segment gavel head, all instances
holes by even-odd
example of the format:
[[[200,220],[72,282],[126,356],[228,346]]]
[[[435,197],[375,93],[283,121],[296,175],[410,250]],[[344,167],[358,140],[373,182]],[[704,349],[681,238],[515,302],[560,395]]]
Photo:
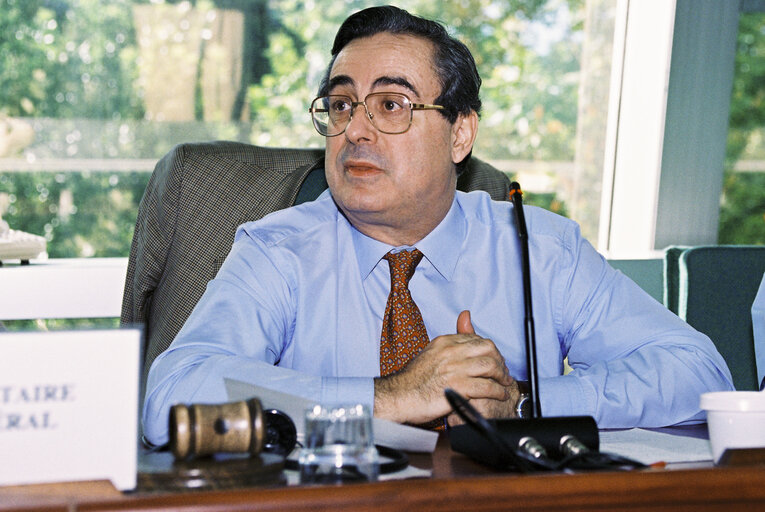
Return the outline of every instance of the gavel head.
[[[273,410],[264,412],[260,402],[256,397],[245,401],[218,404],[208,404],[176,405],[170,408],[169,427],[170,447],[176,459],[207,456],[217,453],[244,453],[257,454],[263,451],[273,452],[286,455],[293,449],[296,442],[296,429],[289,417],[279,411]]]

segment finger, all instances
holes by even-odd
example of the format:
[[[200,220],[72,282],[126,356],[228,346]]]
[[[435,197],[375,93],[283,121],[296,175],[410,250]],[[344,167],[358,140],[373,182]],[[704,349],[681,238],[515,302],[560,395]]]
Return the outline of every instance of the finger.
[[[447,424],[450,426],[457,426],[465,423],[462,419],[456,412],[453,412],[447,416]]]
[[[503,359],[495,353],[484,351],[476,351],[472,354],[468,354],[467,351],[461,351],[457,354],[441,367],[451,375],[464,376],[468,378],[476,378],[480,377],[493,379],[502,385],[510,385],[512,381]]]
[[[475,334],[475,331],[472,325],[470,311],[464,310],[458,315],[457,324],[457,333],[464,334]]]
[[[456,334],[448,334],[439,336],[431,340],[431,344],[436,343],[447,345],[452,344],[457,344],[472,343],[478,346],[490,340],[486,338],[483,338],[473,333],[458,333]]]
[[[469,377],[485,377],[494,379],[502,385],[510,385],[512,381],[504,359],[492,341],[488,339],[469,334],[457,334],[437,337],[416,359],[429,355],[439,354],[439,365],[448,375],[461,375]]]
[[[499,401],[509,400],[512,396],[509,386],[500,385],[495,379],[478,377],[460,380],[459,384],[455,382],[452,388],[466,398],[470,400],[491,399]]]
[[[491,376],[497,378],[502,378],[510,376],[504,358],[495,345],[492,340],[475,335],[465,334],[458,334],[456,335],[447,335],[450,340],[450,346],[444,345],[444,350],[449,353],[448,359],[454,362],[462,363],[477,364],[479,369],[484,368],[491,372]]]
[[[514,381],[509,372],[503,360],[492,355],[488,356],[483,356],[467,359],[466,364],[470,366],[466,369],[470,377],[482,377],[492,379],[502,386],[510,386]]]

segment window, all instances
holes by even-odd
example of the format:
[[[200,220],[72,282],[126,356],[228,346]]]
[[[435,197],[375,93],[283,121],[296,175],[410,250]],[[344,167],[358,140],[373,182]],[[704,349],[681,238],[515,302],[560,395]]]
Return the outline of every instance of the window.
[[[328,62],[328,49],[339,23],[350,13],[374,2],[227,0],[168,1],[114,0],[0,0],[0,210],[13,228],[47,236],[50,257],[127,256],[137,207],[155,162],[175,144],[190,141],[227,139],[272,146],[323,146],[323,139],[314,133],[306,111]],[[442,21],[473,50],[484,82],[482,93],[485,109],[474,154],[517,176],[526,191],[528,200],[577,219],[592,240],[597,233],[598,197],[590,194],[600,181],[615,0],[530,0],[439,2],[413,0],[398,3],[412,12]]]
[[[725,244],[765,244],[765,13],[761,12],[741,13],[739,24],[726,156],[725,173],[720,213],[719,242]]]

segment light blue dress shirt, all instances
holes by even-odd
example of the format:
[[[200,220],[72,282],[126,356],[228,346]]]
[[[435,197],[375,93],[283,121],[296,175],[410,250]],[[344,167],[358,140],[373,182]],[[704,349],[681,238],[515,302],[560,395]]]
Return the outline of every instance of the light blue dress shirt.
[[[149,374],[143,415],[144,431],[150,442],[161,444],[167,440],[168,410],[175,403],[214,403],[227,401],[224,377],[248,382],[322,402],[374,403],[373,377],[379,375],[379,339],[390,283],[388,263],[382,258],[392,247],[363,235],[348,222],[326,191],[315,201],[281,211],[239,227],[231,253],[169,349],[156,359]],[[524,208],[529,232],[533,304],[536,333],[541,410],[544,416],[592,415],[600,427],[656,427],[704,419],[698,400],[702,392],[733,389],[729,370],[709,339],[687,325],[604,260],[580,234],[576,223],[536,207]],[[451,209],[437,228],[415,245],[424,255],[410,283],[410,290],[421,311],[430,338],[455,333],[458,313],[468,308],[477,333],[494,341],[513,376],[526,380],[523,297],[520,252],[511,203],[492,201],[485,192],[457,193]],[[565,356],[573,371],[563,376]]]

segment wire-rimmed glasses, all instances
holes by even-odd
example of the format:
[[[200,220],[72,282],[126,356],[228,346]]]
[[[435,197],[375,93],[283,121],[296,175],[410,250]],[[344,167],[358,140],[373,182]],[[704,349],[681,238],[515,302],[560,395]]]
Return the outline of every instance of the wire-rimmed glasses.
[[[367,116],[374,127],[382,133],[391,134],[398,134],[406,132],[412,124],[413,110],[440,110],[446,108],[440,105],[413,103],[405,94],[390,92],[375,92],[367,95],[363,101],[354,101],[350,96],[342,95],[332,95],[319,97],[314,99],[309,110],[312,116],[314,126],[321,135],[332,137],[344,133],[352,118],[354,110],[360,105],[364,106]]]

